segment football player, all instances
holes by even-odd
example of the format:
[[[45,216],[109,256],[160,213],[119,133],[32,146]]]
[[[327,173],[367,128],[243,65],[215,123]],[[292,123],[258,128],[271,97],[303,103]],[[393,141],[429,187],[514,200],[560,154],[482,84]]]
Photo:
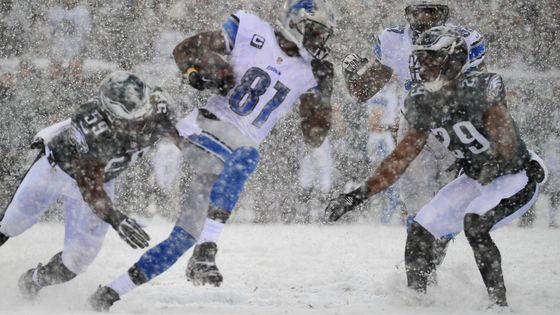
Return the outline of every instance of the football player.
[[[35,224],[48,207],[61,198],[64,202],[65,238],[63,251],[58,253],[45,265],[40,264],[24,273],[19,280],[20,289],[24,295],[31,298],[36,296],[39,290],[46,286],[67,282],[86,270],[93,261],[101,248],[103,240],[109,226],[116,230],[120,237],[133,248],[144,248],[148,246],[149,237],[137,222],[114,208],[112,200],[114,196],[114,179],[165,134],[178,137],[171,109],[163,91],[158,88],[152,89],[137,76],[126,72],[113,72],[102,81],[97,95],[80,106],[71,119],[54,125],[40,132],[32,145],[42,149],[36,160],[25,176],[12,199],[0,223],[0,246],[10,238],[19,235]]]
[[[183,152],[198,172],[185,201],[180,217],[168,238],[147,252],[126,272],[106,286],[100,287],[89,300],[95,310],[107,310],[124,294],[164,272],[195,243],[194,253],[187,266],[187,278],[197,284],[221,285],[222,277],[215,263],[218,237],[236,204],[247,180],[256,168],[260,158],[258,147],[283,116],[292,110],[296,102],[300,101],[301,125],[305,141],[313,147],[319,147],[323,142],[330,127],[332,82],[333,76],[332,64],[324,59],[328,53],[327,41],[334,31],[334,13],[325,0],[288,0],[284,5],[280,24],[276,27],[252,14],[240,10],[229,17],[221,31],[212,31],[200,33],[186,39],[174,49],[174,57],[188,84],[199,90],[209,89],[215,92],[205,105],[178,123],[177,128],[187,143]]]
[[[458,159],[463,173],[444,187],[416,215],[406,242],[405,257],[408,286],[420,292],[426,292],[428,277],[434,268],[432,247],[436,238],[463,230],[473,250],[476,262],[491,300],[498,306],[507,306],[506,291],[502,274],[500,253],[489,232],[508,223],[527,211],[536,202],[540,184],[545,180],[545,168],[541,160],[526,148],[514,121],[508,112],[505,97],[505,88],[500,76],[493,73],[473,72],[466,74],[464,70],[469,66],[469,47],[462,35],[452,28],[442,26],[431,29],[420,35],[412,49],[411,74],[415,84],[405,100],[406,112],[409,128],[403,139],[362,186],[347,194],[342,194],[331,202],[325,211],[329,221],[335,221],[371,196],[387,188],[399,178],[425,146],[431,133]]]
[[[406,25],[388,28],[379,33],[374,48],[375,58],[370,61],[355,54],[348,55],[343,61],[343,72],[349,92],[360,102],[364,102],[371,98],[384,87],[392,76],[396,76],[400,84],[403,95],[401,103],[401,112],[398,129],[397,142],[401,140],[408,129],[408,123],[404,114],[407,109],[404,103],[405,97],[412,87],[412,80],[409,69],[409,59],[412,48],[421,33],[434,26],[441,26],[446,24],[449,16],[449,8],[445,0],[410,0],[405,9]],[[430,136],[427,144],[423,150],[413,162],[400,180],[400,197],[409,215],[407,219],[407,230],[410,231],[410,225],[416,213],[436,194],[439,189],[449,182],[457,175],[455,159],[434,137]],[[468,46],[469,52],[468,66],[465,71],[483,70],[485,53],[485,43],[480,33],[472,29],[451,25],[447,25],[458,31],[464,38]],[[453,235],[448,235],[437,241],[436,250],[438,254],[435,258],[441,263],[445,254],[447,245]]]

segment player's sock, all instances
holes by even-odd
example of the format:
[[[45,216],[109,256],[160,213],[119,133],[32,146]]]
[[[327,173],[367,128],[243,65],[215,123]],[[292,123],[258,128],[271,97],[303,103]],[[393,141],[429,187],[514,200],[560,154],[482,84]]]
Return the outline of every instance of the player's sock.
[[[473,250],[476,262],[479,270],[481,274],[491,300],[496,304],[500,306],[507,306],[506,290],[501,265],[501,256],[498,248],[492,239],[489,232],[492,226],[491,222],[487,222],[484,218],[476,214],[466,214],[464,222],[464,226],[465,234]]]
[[[225,224],[223,222],[208,218],[207,218],[204,225],[203,230],[197,242],[197,245],[207,242],[212,242],[217,243]]]
[[[9,237],[0,232],[0,246],[2,246],[9,238]]]
[[[408,283],[408,287],[419,292],[426,292],[429,277],[435,269],[433,255],[433,246],[435,242],[433,235],[418,223],[415,220],[411,225],[410,231],[407,236],[405,251],[405,263]]]
[[[146,282],[144,277],[140,280],[136,279],[137,284],[131,279],[130,270],[129,270],[114,280],[109,284],[107,286],[116,292],[120,296],[124,295],[136,288],[139,285]],[[130,269],[136,268],[135,266]]]

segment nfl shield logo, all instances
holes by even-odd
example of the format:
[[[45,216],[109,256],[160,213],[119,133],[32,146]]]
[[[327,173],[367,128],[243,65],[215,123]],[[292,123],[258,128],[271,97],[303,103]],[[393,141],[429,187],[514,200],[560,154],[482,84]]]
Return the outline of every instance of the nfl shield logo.
[[[279,57],[278,57],[276,61],[277,64],[282,64],[283,62],[283,58]]]

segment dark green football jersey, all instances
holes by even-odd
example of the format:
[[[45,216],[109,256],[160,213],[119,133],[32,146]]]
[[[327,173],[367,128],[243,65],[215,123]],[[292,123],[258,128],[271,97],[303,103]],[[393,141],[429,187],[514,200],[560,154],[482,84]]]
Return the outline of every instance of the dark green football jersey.
[[[418,130],[431,132],[440,141],[459,159],[466,174],[484,184],[499,176],[515,173],[523,170],[530,159],[530,155],[514,121],[513,122],[517,138],[518,146],[513,159],[509,161],[502,159],[495,150],[495,145],[488,135],[485,119],[485,114],[489,108],[505,98],[505,89],[501,78],[498,74],[474,72],[464,75],[460,80],[456,88],[450,89],[444,88],[436,92],[430,92],[420,83],[412,88],[405,101],[406,117],[411,127]]]
[[[76,113],[72,118],[71,128],[54,137],[48,144],[56,162],[65,172],[74,177],[72,162],[76,159],[92,159],[101,162],[105,169],[105,180],[108,181],[114,178],[143,155],[145,151],[155,144],[161,138],[167,134],[176,132],[174,128],[175,121],[173,111],[169,108],[167,103],[157,105],[157,112],[149,118],[143,128],[136,132],[133,128],[118,127],[113,123],[100,107],[100,102],[96,97],[80,106]]]

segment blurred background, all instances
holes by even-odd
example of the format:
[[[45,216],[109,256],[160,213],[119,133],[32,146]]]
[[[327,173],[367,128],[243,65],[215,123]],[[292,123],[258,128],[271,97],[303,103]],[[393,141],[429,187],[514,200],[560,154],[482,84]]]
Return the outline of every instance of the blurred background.
[[[273,23],[278,18],[282,1],[150,0],[83,1],[71,0],[0,0],[0,188],[0,210],[4,211],[12,195],[37,153],[29,148],[33,135],[42,128],[66,118],[83,102],[94,95],[101,79],[109,72],[120,69],[136,72],[150,84],[163,86],[172,96],[181,116],[203,103],[208,95],[181,85],[180,76],[171,55],[172,49],[184,38],[201,31],[219,29],[229,14],[241,9],[253,12]],[[340,74],[341,59],[353,51],[372,59],[375,34],[383,28],[405,24],[404,12],[405,1],[378,0],[332,1],[337,11],[337,32],[331,40],[332,57],[337,73],[333,110],[335,122],[327,143],[319,150],[311,150],[303,144],[297,109],[281,122],[261,147],[262,163],[249,182],[233,220],[240,222],[273,222],[302,223],[317,222],[329,198],[360,183],[373,171],[380,148],[372,144],[372,132],[378,122],[375,101],[358,105],[349,97]],[[526,141],[532,149],[542,154],[560,137],[560,2],[556,0],[521,1],[497,0],[450,1],[450,23],[469,27],[483,34],[487,43],[486,63],[489,69],[504,76],[508,92],[509,105]],[[180,209],[182,191],[188,189],[191,171],[176,149],[168,143],[162,143],[149,157],[128,170],[118,180],[117,207],[123,211],[149,217],[158,214],[174,220]],[[396,224],[402,223],[397,191],[373,200],[347,219]],[[56,206],[47,214],[46,219],[61,219],[61,211]],[[542,202],[542,216],[548,216],[547,194]],[[551,184],[547,192],[553,193],[560,189],[560,185]],[[377,102],[399,102],[392,97]]]

